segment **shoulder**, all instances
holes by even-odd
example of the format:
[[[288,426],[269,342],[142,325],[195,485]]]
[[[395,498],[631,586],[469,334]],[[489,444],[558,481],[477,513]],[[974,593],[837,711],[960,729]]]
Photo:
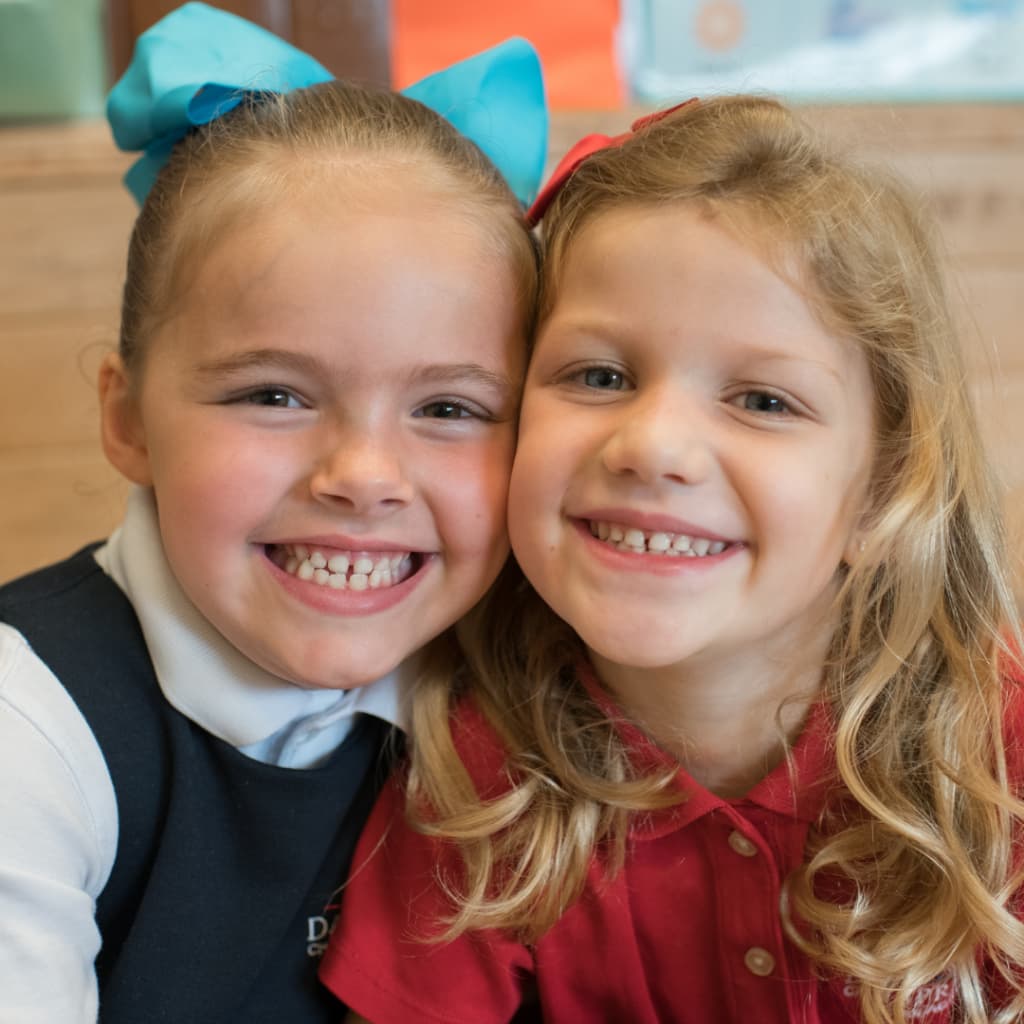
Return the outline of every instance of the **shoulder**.
[[[1009,778],[1019,791],[1024,787],[1024,672],[1019,664],[1013,663],[1005,668],[1003,674],[1003,731]]]
[[[452,741],[457,755],[481,800],[492,800],[502,796],[516,787],[516,774],[511,766],[509,746],[502,737],[496,725],[473,695],[469,694],[459,700],[451,712],[450,721]]]
[[[1007,739],[1024,734],[1024,659],[1010,652],[1001,658],[999,665],[1003,696],[1004,729]]]
[[[73,673],[85,662],[98,659],[108,661],[112,650],[119,655],[137,627],[134,610],[122,590],[102,569],[95,556],[98,544],[84,548],[64,561],[43,568],[0,586],[0,621],[13,626],[27,639],[40,658],[60,676]]]
[[[101,543],[97,542],[88,545],[63,561],[41,568],[3,584],[0,588],[0,616],[22,607],[30,607],[38,602],[47,602],[74,589],[92,578],[106,577],[94,556]]]
[[[7,721],[21,720],[26,731],[31,730],[46,740],[55,751],[67,753],[69,762],[89,761],[88,752],[95,747],[95,741],[83,716],[62,684],[47,665],[38,657],[25,637],[11,625],[0,621],[0,705]]]

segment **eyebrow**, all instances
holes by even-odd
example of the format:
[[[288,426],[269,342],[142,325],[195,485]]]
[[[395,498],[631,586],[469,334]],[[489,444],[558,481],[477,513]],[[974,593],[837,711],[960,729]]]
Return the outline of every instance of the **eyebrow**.
[[[320,360],[312,356],[278,349],[259,349],[246,351],[223,358],[200,363],[196,369],[199,374],[212,380],[229,377],[236,373],[256,368],[287,370],[316,374],[322,374],[326,372]]]
[[[409,368],[409,378],[417,378],[430,383],[446,384],[469,383],[477,384],[501,393],[516,394],[519,390],[519,385],[504,374],[498,374],[476,363],[457,363],[455,364],[436,364],[414,365]]]
[[[290,371],[324,378],[333,372],[322,360],[309,354],[271,348],[252,350],[198,364],[197,371],[200,375],[214,381],[253,369]],[[429,363],[410,365],[407,370],[407,379],[442,385],[475,384],[496,392],[503,396],[516,396],[521,386],[504,374],[496,373],[477,363]]]
[[[841,385],[845,384],[845,378],[840,370],[827,364],[821,360],[809,358],[804,355],[791,354],[764,348],[752,347],[746,357],[752,362],[776,362],[802,365],[824,373],[833,378]]]

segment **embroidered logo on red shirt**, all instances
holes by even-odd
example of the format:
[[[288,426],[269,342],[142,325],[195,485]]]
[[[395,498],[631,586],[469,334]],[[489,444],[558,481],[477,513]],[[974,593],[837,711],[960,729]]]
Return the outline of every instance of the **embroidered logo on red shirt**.
[[[942,975],[916,991],[908,1003],[906,1015],[908,1021],[920,1021],[926,1024],[941,1024],[948,1021],[955,1001],[955,990],[952,978],[947,975]],[[842,988],[842,996],[856,1005],[850,1009],[859,1009],[859,983],[853,979],[847,979]]]

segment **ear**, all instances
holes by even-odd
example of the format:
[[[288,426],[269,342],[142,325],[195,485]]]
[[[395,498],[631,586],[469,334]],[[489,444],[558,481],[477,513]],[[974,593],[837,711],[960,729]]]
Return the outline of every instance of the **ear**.
[[[145,434],[136,391],[120,356],[111,352],[105,358],[99,370],[98,388],[101,411],[101,440],[104,451],[111,464],[130,481],[145,486],[152,484]]]
[[[852,566],[860,559],[866,547],[866,537],[863,529],[854,529],[851,533],[844,549],[842,559],[844,564],[848,566]]]

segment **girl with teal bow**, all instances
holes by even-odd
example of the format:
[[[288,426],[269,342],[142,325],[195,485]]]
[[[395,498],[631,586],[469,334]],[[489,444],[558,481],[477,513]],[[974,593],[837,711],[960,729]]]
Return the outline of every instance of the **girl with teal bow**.
[[[352,850],[402,726],[407,688],[422,672],[455,672],[457,655],[448,630],[482,595],[506,560],[505,501],[536,281],[535,249],[522,210],[535,191],[546,149],[546,120],[537,55],[515,39],[416,85],[404,96],[339,82],[313,60],[244,20],[194,2],[175,11],[140,38],[132,65],[110,95],[109,114],[117,143],[142,153],[127,182],[142,205],[129,248],[119,349],[104,360],[99,385],[103,445],[111,462],[134,485],[123,523],[107,541],[0,589],[0,814],[0,1018],[51,1022],[319,1022],[339,1019],[339,1006],[314,977]]]

